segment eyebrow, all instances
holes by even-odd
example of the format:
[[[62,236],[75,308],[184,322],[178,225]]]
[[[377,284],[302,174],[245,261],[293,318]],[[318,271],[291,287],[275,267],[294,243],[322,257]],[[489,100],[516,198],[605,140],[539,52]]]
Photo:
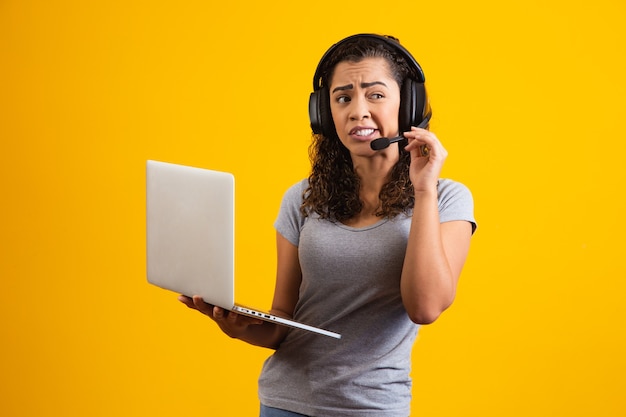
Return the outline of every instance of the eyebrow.
[[[380,81],[373,81],[375,82],[363,83],[360,84],[361,88],[367,88],[376,85],[381,85],[387,87],[387,86],[384,82]],[[349,85],[339,86],[333,89],[332,93],[334,93],[337,91],[341,91],[350,90],[354,88],[354,84],[347,84]]]

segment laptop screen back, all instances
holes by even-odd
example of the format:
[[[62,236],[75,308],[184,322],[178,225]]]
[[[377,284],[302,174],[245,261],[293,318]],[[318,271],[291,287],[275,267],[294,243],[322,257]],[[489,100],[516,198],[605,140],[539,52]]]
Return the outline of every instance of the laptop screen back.
[[[147,161],[146,171],[147,263],[147,276],[150,283],[187,296],[201,295],[206,302],[229,309],[234,305],[234,179],[233,174],[155,161]]]

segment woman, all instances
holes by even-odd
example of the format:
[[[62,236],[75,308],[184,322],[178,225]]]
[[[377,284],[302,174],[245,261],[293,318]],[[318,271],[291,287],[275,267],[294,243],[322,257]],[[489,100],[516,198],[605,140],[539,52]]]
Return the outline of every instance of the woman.
[[[226,334],[252,344],[277,349],[265,363],[258,383],[262,417],[287,416],[390,416],[407,417],[410,413],[411,381],[409,376],[412,346],[420,324],[432,323],[454,300],[458,280],[469,249],[471,235],[475,229],[472,195],[461,183],[438,179],[447,153],[436,135],[421,127],[428,124],[430,113],[420,66],[394,38],[365,34],[348,37],[331,47],[318,64],[309,110],[315,138],[311,147],[312,172],[309,177],[287,190],[275,225],[277,232],[277,279],[271,312],[343,334],[338,340],[241,316],[204,303],[200,297],[180,298],[186,305],[211,317]],[[388,146],[372,146],[373,140],[403,136],[403,140]]]

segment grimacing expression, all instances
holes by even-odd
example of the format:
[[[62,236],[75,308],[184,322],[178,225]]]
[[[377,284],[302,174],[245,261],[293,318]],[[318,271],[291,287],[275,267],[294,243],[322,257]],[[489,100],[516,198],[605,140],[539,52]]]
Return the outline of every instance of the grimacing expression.
[[[342,61],[335,68],[329,88],[331,113],[339,139],[352,154],[372,154],[369,143],[373,140],[382,137],[393,137],[398,135],[398,116],[400,104],[400,87],[391,74],[389,65],[385,58],[365,58],[358,62]]]

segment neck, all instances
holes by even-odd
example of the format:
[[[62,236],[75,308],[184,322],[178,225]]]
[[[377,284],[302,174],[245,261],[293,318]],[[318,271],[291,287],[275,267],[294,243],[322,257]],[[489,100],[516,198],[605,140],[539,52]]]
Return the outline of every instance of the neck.
[[[374,157],[368,158],[353,158],[353,165],[356,173],[360,180],[360,184],[359,197],[363,203],[363,208],[359,216],[372,217],[380,208],[380,200],[379,196],[382,188],[388,181],[392,170],[398,159],[398,154],[392,155],[381,153]]]
[[[360,194],[370,194],[374,193],[377,197],[384,184],[388,182],[391,171],[398,160],[398,155],[390,156],[382,153],[372,158],[355,158],[353,155],[353,163],[354,169],[361,182]]]

